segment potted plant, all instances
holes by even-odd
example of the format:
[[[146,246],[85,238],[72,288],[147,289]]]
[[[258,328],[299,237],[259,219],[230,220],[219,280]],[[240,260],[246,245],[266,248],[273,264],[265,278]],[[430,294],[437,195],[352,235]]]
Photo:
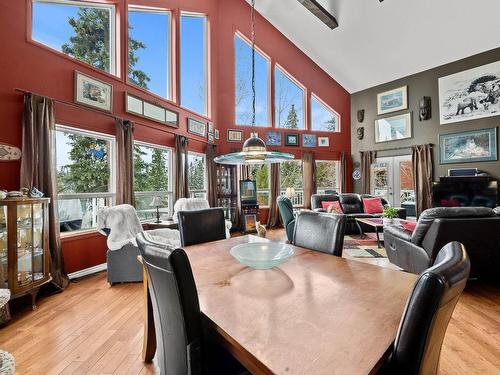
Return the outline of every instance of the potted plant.
[[[398,216],[398,210],[395,208],[387,205],[387,206],[384,207],[383,214],[383,223],[384,225],[393,224],[394,220],[394,218],[397,218]]]

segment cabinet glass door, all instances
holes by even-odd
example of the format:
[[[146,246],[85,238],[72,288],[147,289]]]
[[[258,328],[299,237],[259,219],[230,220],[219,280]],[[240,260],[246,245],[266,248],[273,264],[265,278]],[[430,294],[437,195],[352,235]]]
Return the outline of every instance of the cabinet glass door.
[[[19,288],[33,282],[33,266],[32,262],[33,256],[33,224],[32,205],[26,204],[26,205],[17,205],[17,246],[18,250],[17,269],[17,279]]]
[[[7,235],[8,231],[7,222],[7,206],[0,206],[0,285],[7,285],[8,281],[8,239]]]
[[[44,275],[44,243],[43,239],[44,235],[43,231],[44,227],[44,208],[42,204],[34,204],[33,207],[33,271],[34,281],[42,279]]]

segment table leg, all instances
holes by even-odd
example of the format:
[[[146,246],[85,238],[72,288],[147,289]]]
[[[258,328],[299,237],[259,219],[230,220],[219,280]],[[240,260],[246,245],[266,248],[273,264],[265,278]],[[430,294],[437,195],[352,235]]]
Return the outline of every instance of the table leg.
[[[354,223],[357,225],[359,232],[360,235],[360,239],[365,239],[366,237],[365,233],[364,233],[360,224],[357,220],[354,219]]]
[[[143,343],[142,358],[144,362],[152,362],[156,351],[156,341],[154,320],[152,306],[151,298],[148,287],[148,280],[147,273],[145,267],[143,267],[143,284],[144,306],[144,334]]]
[[[377,226],[375,228],[376,233],[377,243],[378,248],[381,248],[381,244],[379,234],[379,230]]]

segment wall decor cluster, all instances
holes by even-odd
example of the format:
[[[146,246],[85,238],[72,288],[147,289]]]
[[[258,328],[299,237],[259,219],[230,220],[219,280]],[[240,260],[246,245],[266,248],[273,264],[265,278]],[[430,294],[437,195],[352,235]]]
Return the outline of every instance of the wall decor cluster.
[[[187,130],[189,133],[205,137],[207,136],[207,128],[206,123],[192,118],[188,118],[187,121]]]
[[[317,136],[314,134],[302,134],[302,143],[303,147],[312,148],[317,146]]]
[[[281,146],[282,142],[282,137],[281,132],[271,131],[267,132],[266,133],[266,145],[273,146]]]
[[[412,137],[412,114],[413,113],[409,112],[404,114],[394,116],[375,120],[375,143],[378,143],[392,141],[410,138]]]
[[[242,142],[243,138],[243,132],[240,130],[229,129],[227,133],[227,138],[228,142]]]
[[[75,89],[74,99],[76,103],[95,108],[111,113],[113,104],[112,97],[112,85],[100,80],[93,78],[78,71],[75,71],[75,78],[74,91]]]
[[[178,113],[170,110],[164,107],[145,100],[127,92],[125,92],[125,111],[129,113],[155,121],[171,127],[178,128],[179,126]]]
[[[444,124],[493,116],[500,114],[500,61],[481,66],[439,78],[439,94],[440,124]]]
[[[498,160],[497,149],[497,127],[493,128],[446,134],[439,135],[440,157],[440,164],[462,163],[486,161],[493,161]]]
[[[407,86],[403,86],[398,88],[381,93],[377,94],[377,114],[380,115],[394,112],[407,109],[408,105],[407,94],[408,90]]]
[[[318,146],[321,147],[329,147],[329,137],[318,137]]]
[[[299,134],[297,133],[286,133],[285,136],[285,145],[288,146],[299,146]]]

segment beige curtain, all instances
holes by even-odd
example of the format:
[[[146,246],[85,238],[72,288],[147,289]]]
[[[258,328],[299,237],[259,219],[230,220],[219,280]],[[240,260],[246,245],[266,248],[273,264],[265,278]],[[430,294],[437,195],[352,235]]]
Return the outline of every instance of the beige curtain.
[[[20,179],[20,186],[30,188],[34,186],[45,194],[45,196],[51,198],[51,202],[49,206],[49,234],[50,260],[50,270],[53,284],[62,291],[70,282],[64,271],[64,264],[60,239],[60,230],[58,214],[57,189],[57,183],[55,173],[55,154],[54,150],[55,140],[55,128],[54,103],[51,99],[28,93],[24,97],[24,106],[22,130],[22,155]]]
[[[116,204],[128,204],[135,205],[134,184],[134,171],[133,167],[134,150],[133,141],[134,123],[131,121],[116,118],[116,133],[117,155],[117,165],[116,169],[117,173]]]
[[[371,194],[370,183],[370,179],[371,166],[376,158],[376,151],[366,151],[364,152],[360,152],[361,156],[361,169],[362,191],[363,194]]]
[[[340,177],[339,184],[340,192],[342,193],[346,193],[347,191],[347,171],[346,152],[341,153],[339,170],[340,174],[339,179]]]
[[[280,223],[280,217],[277,205],[277,199],[280,195],[280,163],[274,163],[270,165],[270,185],[271,193],[269,205],[269,211],[267,224],[267,228],[277,227]]]
[[[208,143],[206,151],[206,161],[208,184],[208,189],[207,196],[209,203],[210,207],[217,207],[217,187],[218,183],[217,178],[217,166],[213,159],[216,157],[216,146]]]
[[[416,199],[416,209],[417,219],[424,210],[432,207],[432,190],[433,174],[432,151],[431,145],[428,144],[424,145],[412,146],[413,179]]]
[[[176,135],[175,140],[176,164],[176,177],[174,187],[174,201],[175,201],[181,198],[187,198],[189,194],[188,187],[188,146],[189,140],[185,137],[180,135]]]
[[[316,167],[314,153],[312,152],[303,152],[302,155],[303,179],[304,193],[303,200],[303,204],[304,208],[309,209],[311,208],[311,196],[316,193],[317,188],[316,183]]]

